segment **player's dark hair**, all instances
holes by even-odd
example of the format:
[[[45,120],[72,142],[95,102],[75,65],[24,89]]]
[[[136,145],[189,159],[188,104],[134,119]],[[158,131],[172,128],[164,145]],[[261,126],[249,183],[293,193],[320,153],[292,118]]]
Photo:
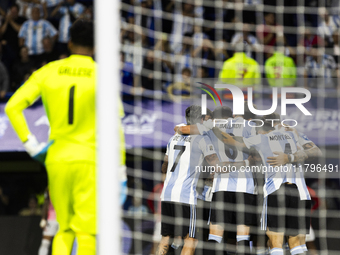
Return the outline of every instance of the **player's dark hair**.
[[[275,119],[276,117],[275,113],[274,113],[267,115],[263,116],[260,118],[263,122],[263,126],[258,128],[261,129],[266,132],[270,131],[275,130],[275,128],[271,120],[269,119]]]
[[[247,120],[253,119],[255,118],[255,114],[250,111],[248,105],[248,103],[247,100],[244,104],[244,113],[243,118]],[[254,105],[254,108],[256,108],[256,105]]]
[[[94,25],[92,21],[85,20],[81,19],[79,19],[74,22],[70,29],[70,39],[75,45],[92,48],[94,47]]]
[[[215,109],[213,112],[213,118],[216,119],[226,119],[232,117],[232,112],[230,107],[226,106],[220,106],[216,108]]]
[[[185,67],[184,69],[183,67],[181,74],[188,73],[190,77],[192,74],[192,72],[190,68]]]
[[[278,120],[274,121],[273,122],[274,124],[280,123],[281,118],[280,114],[279,114],[275,112],[267,115],[262,116],[258,116],[254,117],[257,119],[266,120],[266,119],[271,121],[269,122],[272,122],[272,121],[270,120],[276,119]]]
[[[201,110],[201,106],[196,105],[192,105],[187,108],[185,113],[186,120],[188,125],[193,125],[198,123],[201,122],[202,118],[203,118]]]
[[[213,112],[209,109],[207,107],[206,111],[206,115],[202,116],[204,117],[208,115],[209,116],[212,118],[213,118]]]

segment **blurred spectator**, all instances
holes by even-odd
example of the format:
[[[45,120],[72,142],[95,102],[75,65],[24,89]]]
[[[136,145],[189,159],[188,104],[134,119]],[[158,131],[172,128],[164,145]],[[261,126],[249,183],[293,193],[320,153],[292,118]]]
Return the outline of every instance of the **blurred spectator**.
[[[155,53],[155,57],[161,59],[162,65],[163,70],[164,68],[164,73],[162,73],[162,79],[164,82],[164,86],[167,86],[172,82],[173,78],[174,67],[173,64],[173,55],[171,51],[169,42],[167,34],[163,33],[161,38],[156,44],[154,48]]]
[[[19,213],[20,216],[40,216],[42,215],[42,211],[41,208],[38,207],[38,204],[37,199],[35,195],[31,195],[28,202],[28,207],[21,210]]]
[[[28,19],[32,19],[33,17],[32,18],[33,13],[32,12],[35,7],[40,9],[40,18],[45,19],[47,19],[47,14],[48,16],[46,9],[45,10],[40,0],[18,0],[16,1],[20,8],[20,16],[23,16]]]
[[[58,13],[62,16],[59,23],[58,49],[59,53],[63,53],[68,51],[67,44],[69,40],[69,30],[73,22],[85,11],[85,7],[82,4],[78,3],[74,0],[67,0],[64,2],[62,2],[58,4],[56,8],[52,11],[51,16],[52,17],[53,17]]]
[[[147,206],[143,205],[143,201],[142,197],[135,195],[133,198],[133,205],[132,205],[128,208],[127,215],[130,216],[142,216],[147,215],[149,210],[148,210]]]
[[[81,17],[84,19],[89,20],[93,20],[93,8],[92,6],[88,6],[83,13]]]
[[[318,16],[316,12],[306,12],[305,14],[304,12],[305,20],[305,21],[309,22],[313,27],[317,27],[318,23]],[[305,7],[316,10],[318,7],[318,0],[305,0],[304,3]]]
[[[2,99],[4,98],[6,94],[9,89],[9,77],[8,72],[4,64],[0,61],[0,99]]]
[[[29,20],[23,23],[18,36],[19,38],[19,45],[22,46],[24,45],[28,47],[29,51],[29,55],[35,58],[44,52],[43,43],[43,38],[47,37],[51,37],[53,42],[54,42],[57,36],[57,31],[51,24],[51,23],[43,19],[40,19],[40,12],[39,8],[35,7],[32,10],[32,19]]]
[[[173,14],[174,10],[175,2],[175,0],[161,0],[162,6],[162,10],[164,13],[162,16],[162,32],[169,34],[171,33],[173,26],[173,19],[171,19],[165,15]]]
[[[50,18],[52,13],[56,6],[64,1],[65,0],[41,0],[41,2],[43,6],[43,7],[46,11],[47,12],[47,16],[48,20]]]
[[[223,62],[229,58],[229,55],[227,51],[228,43],[224,40],[220,40],[215,43],[215,53],[216,59],[217,61],[221,61]]]
[[[7,195],[5,195],[1,186],[0,187],[0,215],[2,215],[6,214],[6,209],[9,203],[9,199]]]
[[[125,57],[124,53],[121,52],[120,57],[121,55],[121,76],[122,84],[124,85],[133,86],[133,64],[125,61]]]
[[[32,73],[34,69],[35,63],[33,60],[31,60],[28,54],[28,48],[24,45],[20,50],[20,59],[15,62],[12,69],[11,76],[11,90],[14,91],[20,87],[24,82],[26,76],[31,74]]]
[[[264,45],[270,46],[274,46],[276,42],[276,29],[275,14],[273,13],[265,13],[264,16],[264,24],[259,25],[258,24],[256,33],[260,43]]]
[[[52,61],[54,61],[58,59],[58,52],[54,50],[52,39],[50,37],[46,37],[43,39],[43,43],[44,53],[39,56],[38,63],[37,63],[39,68],[40,67]]]
[[[194,28],[194,33],[192,37],[193,39],[193,45],[194,49],[196,49],[200,46],[202,46],[203,42],[204,39],[208,39],[208,36],[202,32],[202,26],[200,25],[195,25]]]
[[[181,77],[181,81],[178,81],[168,86],[167,91],[168,94],[170,99],[176,102],[183,100],[181,99],[186,99],[190,98],[190,94],[191,88],[190,86],[191,82],[192,73],[191,69],[187,68],[183,68]]]
[[[170,38],[171,47],[173,52],[176,54],[180,53],[182,50],[182,44],[183,36],[185,36],[185,34],[192,34],[193,32],[193,28],[195,13],[195,6],[189,2],[182,2],[184,3],[177,2],[176,5],[173,19],[174,21],[172,32]]]
[[[136,2],[140,2],[141,11],[135,12],[135,6],[140,4],[136,3],[135,5],[132,9],[132,10],[128,15],[129,19],[129,23],[134,24],[141,27],[146,32],[143,32],[147,35],[149,42],[150,45],[154,45],[154,37],[155,23],[153,11],[153,1],[147,0],[141,0]]]
[[[318,45],[321,47],[325,46],[324,45],[324,40],[319,36],[314,33],[312,33],[312,28],[308,27],[306,27],[304,32],[303,37],[299,42],[299,46],[303,46],[304,48],[305,53],[309,54],[308,53],[311,49],[314,46]],[[306,26],[307,26],[311,25],[307,23]]]
[[[191,36],[192,35],[188,33],[183,37],[182,46],[181,52],[175,55],[175,63],[174,67],[175,77],[175,82],[180,81],[181,79],[182,72],[183,68],[188,68],[192,70],[193,68],[193,62],[192,58],[193,50],[193,41]]]
[[[195,64],[195,68],[197,69],[198,66],[203,66],[208,67],[208,76],[211,77],[215,77],[215,71],[214,67],[215,55],[214,47],[212,43],[209,39],[204,39],[201,45],[194,50],[193,53],[193,57],[196,58],[194,62]],[[193,74],[195,75],[196,73],[196,69]]]
[[[126,30],[122,28],[121,34],[122,50],[124,54],[124,57],[125,61],[132,64],[133,68],[134,80],[133,78],[134,83],[134,87],[140,87],[140,76],[142,68],[143,60],[143,51],[144,53],[142,38],[142,32],[141,27],[129,25]]]
[[[156,71],[164,73],[162,72],[166,71],[162,69],[162,66],[159,60],[160,59],[155,60],[154,56],[154,52],[150,50],[151,51],[148,51],[144,61],[143,66],[141,78],[142,86],[144,89],[153,90],[162,90],[162,86],[161,83],[160,83],[155,82],[160,80],[154,77]],[[156,67],[160,69],[161,70],[157,70]]]
[[[337,15],[329,15],[329,14],[326,8],[319,8],[319,15],[320,21],[318,27],[318,35],[319,35],[324,39],[326,48],[327,47],[332,47],[334,42],[332,36],[335,31],[340,28],[340,17]]]
[[[208,78],[208,72],[207,68],[203,67],[198,67],[197,71],[196,78],[202,78],[200,79]]]
[[[334,44],[333,49],[333,55],[338,65],[340,64],[340,58],[339,60],[340,56],[340,30],[339,30],[334,33],[333,34],[333,40]]]
[[[314,45],[309,54],[306,58],[305,69],[305,75],[304,73],[305,81],[305,87],[318,88],[332,88],[337,84],[334,79],[336,76],[336,70],[337,66],[335,61],[333,57],[324,53],[324,48],[317,49],[317,45]]]
[[[172,67],[171,62],[167,60],[167,56],[164,55],[160,57],[155,57],[154,51],[148,51],[148,52],[143,65],[142,76],[142,87],[146,89],[153,90],[161,90],[167,86],[172,80]]]
[[[265,74],[268,81],[269,85],[273,87],[284,86],[294,86],[296,79],[296,72],[297,72],[295,64],[292,58],[288,57],[283,54],[284,48],[282,47],[273,53],[273,54],[265,63]]]
[[[21,26],[26,20],[25,18],[19,16],[19,6],[15,4],[15,5],[11,6],[9,11],[2,22],[2,26],[0,28],[0,42],[2,46],[2,60],[7,68],[9,71],[13,62],[17,57],[19,51],[18,34],[20,30]]]
[[[248,42],[246,43],[251,47],[248,47],[248,51],[246,53],[248,57],[252,57],[252,52],[256,52],[260,50],[261,48],[256,37],[250,33],[250,25],[248,24],[243,24],[243,30],[244,31],[235,33],[231,40],[231,44],[234,48],[238,43]]]
[[[259,84],[261,76],[259,64],[253,59],[247,56],[244,52],[247,52],[247,47],[248,47],[246,43],[236,45],[235,53],[231,58],[225,61],[219,75],[219,79],[228,80],[226,81],[232,84],[245,85],[254,85]]]

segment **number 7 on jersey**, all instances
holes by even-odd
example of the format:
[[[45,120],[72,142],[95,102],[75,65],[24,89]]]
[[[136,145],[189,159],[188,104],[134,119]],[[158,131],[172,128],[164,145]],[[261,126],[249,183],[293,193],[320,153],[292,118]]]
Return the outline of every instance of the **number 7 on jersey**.
[[[177,166],[180,159],[180,158],[184,152],[186,148],[186,146],[180,145],[174,145],[174,150],[179,150],[179,152],[173,165],[170,171],[170,172],[174,172]]]

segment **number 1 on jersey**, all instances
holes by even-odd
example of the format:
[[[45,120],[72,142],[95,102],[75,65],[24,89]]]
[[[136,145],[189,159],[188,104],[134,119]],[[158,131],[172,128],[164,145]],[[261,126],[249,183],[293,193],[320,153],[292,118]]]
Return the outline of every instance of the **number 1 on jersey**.
[[[69,105],[68,120],[68,124],[73,124],[74,116],[74,97],[75,89],[75,85],[74,85],[70,88],[69,95]]]
[[[179,152],[173,165],[170,171],[170,172],[174,172],[177,166],[180,159],[180,158],[184,152],[186,148],[186,146],[178,145],[174,145],[174,150],[179,150]]]

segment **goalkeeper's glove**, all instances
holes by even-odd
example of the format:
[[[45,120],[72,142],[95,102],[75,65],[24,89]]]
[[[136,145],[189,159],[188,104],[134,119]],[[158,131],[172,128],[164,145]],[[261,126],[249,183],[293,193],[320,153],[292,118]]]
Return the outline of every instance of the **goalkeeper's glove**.
[[[39,143],[36,138],[35,136],[30,134],[29,136],[28,134],[28,139],[23,145],[27,152],[32,158],[41,163],[44,164],[47,152],[48,147],[54,142],[52,141],[51,141],[47,144],[43,142],[44,143]]]
[[[43,229],[47,226],[47,222],[46,219],[41,219],[39,226]]]

